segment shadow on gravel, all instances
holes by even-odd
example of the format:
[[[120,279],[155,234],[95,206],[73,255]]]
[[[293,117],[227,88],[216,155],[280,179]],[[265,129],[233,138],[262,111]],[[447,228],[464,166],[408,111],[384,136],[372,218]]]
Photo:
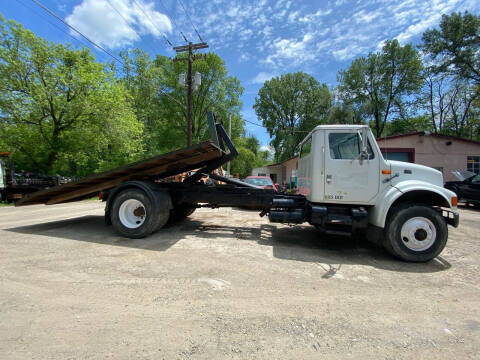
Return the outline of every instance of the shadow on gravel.
[[[187,236],[213,240],[219,237],[240,241],[254,241],[261,245],[272,247],[273,254],[276,258],[290,260],[316,263],[326,271],[322,277],[327,279],[333,277],[343,264],[353,264],[366,265],[390,271],[418,273],[432,273],[446,270],[450,268],[451,264],[440,256],[427,263],[408,263],[400,261],[392,257],[382,248],[363,239],[333,236],[329,236],[321,233],[311,226],[278,227],[270,224],[263,224],[258,227],[238,227],[206,224],[192,219],[187,219],[181,222],[167,226],[145,239],[126,239],[115,234],[112,228],[105,225],[103,216],[85,216],[77,218],[6,229],[8,231],[43,236],[41,235],[86,242],[156,251],[165,251]]]
[[[459,209],[470,210],[473,212],[480,212],[480,206],[475,206],[470,204],[462,203],[463,204],[458,204],[458,207]]]

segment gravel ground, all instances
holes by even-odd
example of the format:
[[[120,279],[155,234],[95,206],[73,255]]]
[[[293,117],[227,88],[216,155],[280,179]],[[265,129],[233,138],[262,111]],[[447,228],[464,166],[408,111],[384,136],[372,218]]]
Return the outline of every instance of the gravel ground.
[[[440,257],[426,264],[403,263],[392,258],[381,249],[358,239],[324,237],[308,226],[271,225],[254,212],[231,209],[200,209],[185,221],[161,230],[147,239],[131,240],[119,237],[103,223],[103,203],[89,201],[48,207],[0,208],[0,355],[2,359],[205,359],[220,358],[249,359],[304,358],[353,359],[478,359],[480,351],[479,211],[462,208],[460,228],[450,228],[450,240]]]

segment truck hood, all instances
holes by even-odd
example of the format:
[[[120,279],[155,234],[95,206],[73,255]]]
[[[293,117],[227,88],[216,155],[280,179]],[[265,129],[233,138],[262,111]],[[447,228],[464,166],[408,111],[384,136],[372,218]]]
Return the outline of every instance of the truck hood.
[[[410,180],[423,181],[443,188],[443,176],[441,172],[433,168],[422,165],[399,161],[387,160],[390,166],[392,176],[398,175],[391,182],[392,186],[402,181]]]

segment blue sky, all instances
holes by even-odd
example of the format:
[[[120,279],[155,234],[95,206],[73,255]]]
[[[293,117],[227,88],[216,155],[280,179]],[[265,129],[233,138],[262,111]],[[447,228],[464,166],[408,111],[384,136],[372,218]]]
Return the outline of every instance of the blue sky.
[[[304,71],[330,86],[335,86],[337,70],[346,68],[355,57],[365,55],[382,47],[383,40],[396,38],[402,43],[418,43],[424,30],[438,25],[442,14],[466,10],[479,14],[480,0],[360,0],[302,1],[282,0],[276,1],[256,0],[71,0],[41,0],[39,1],[114,54],[129,47],[139,47],[153,55],[157,53],[173,57],[175,52],[164,41],[162,33],[175,45],[183,45],[182,31],[190,41],[199,41],[191,24],[182,7],[182,1],[190,17],[203,39],[209,43],[211,51],[218,53],[225,61],[230,74],[238,77],[245,89],[243,97],[243,117],[250,122],[259,123],[252,108],[257,93],[264,81],[287,72]],[[0,12],[7,18],[16,20],[38,35],[57,42],[69,42],[77,48],[88,44],[70,37],[68,28],[42,10],[30,0],[2,0],[0,4]],[[262,127],[246,123],[247,132],[256,135],[263,146],[268,144],[269,136]],[[99,61],[111,61],[110,57],[92,48]]]

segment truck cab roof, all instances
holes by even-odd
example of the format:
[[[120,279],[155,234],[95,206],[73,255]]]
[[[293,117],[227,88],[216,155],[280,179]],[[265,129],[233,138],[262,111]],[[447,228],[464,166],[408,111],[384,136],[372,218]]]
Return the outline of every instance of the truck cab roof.
[[[358,130],[364,128],[369,128],[369,126],[368,125],[356,124],[329,124],[327,125],[319,125],[314,128],[300,143],[298,146],[302,146],[303,144],[314,132],[328,130]]]
[[[322,130],[332,130],[343,129],[347,130],[354,129],[368,128],[368,125],[354,124],[330,124],[328,125],[319,125],[315,127],[312,131],[312,132]]]

